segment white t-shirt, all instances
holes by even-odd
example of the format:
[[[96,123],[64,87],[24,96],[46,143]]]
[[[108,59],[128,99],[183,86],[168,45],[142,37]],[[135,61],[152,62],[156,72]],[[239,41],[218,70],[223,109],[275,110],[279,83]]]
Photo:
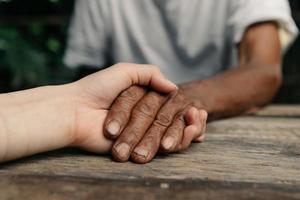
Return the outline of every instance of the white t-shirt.
[[[285,35],[284,47],[288,46],[295,38],[298,32],[297,28],[291,17],[290,8],[287,0],[77,0],[73,19],[70,27],[68,45],[64,60],[66,64],[71,67],[82,65],[92,66],[102,68],[108,57],[112,59],[114,63],[119,62],[145,63],[158,65],[164,74],[174,82],[179,83],[206,78],[235,66],[237,62],[236,49],[236,44],[240,42],[245,30],[254,23],[272,20],[278,22],[282,35]]]

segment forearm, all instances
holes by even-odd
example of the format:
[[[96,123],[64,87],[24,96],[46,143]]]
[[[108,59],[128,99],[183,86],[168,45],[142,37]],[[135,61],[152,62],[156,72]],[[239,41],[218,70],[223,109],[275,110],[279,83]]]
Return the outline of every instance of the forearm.
[[[72,131],[69,126],[71,120],[74,120],[71,113],[65,107],[72,106],[72,102],[68,102],[68,98],[62,89],[63,86],[53,86],[51,87],[43,87],[14,93],[2,94],[0,96],[0,132],[0,162],[6,161],[26,156],[67,146],[72,142]]]
[[[216,76],[210,79],[186,84],[182,85],[181,89],[185,95],[193,100],[196,106],[202,107],[208,111],[210,119],[213,119],[232,116],[244,113],[252,109],[262,106],[271,101],[271,100],[277,91],[281,83],[281,74],[279,66],[266,67],[249,64],[249,65],[237,68]]]

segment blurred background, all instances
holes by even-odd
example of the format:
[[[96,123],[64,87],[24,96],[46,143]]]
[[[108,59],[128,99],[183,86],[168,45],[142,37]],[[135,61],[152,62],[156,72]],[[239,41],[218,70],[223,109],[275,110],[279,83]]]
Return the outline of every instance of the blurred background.
[[[70,18],[75,0],[0,0],[0,92],[6,92],[34,87],[47,84],[59,84],[69,82],[75,80],[78,73],[65,67],[62,62],[66,39],[66,35]],[[284,59],[284,66],[283,70],[284,76],[284,84],[274,100],[275,103],[300,103],[300,39],[298,38],[293,46],[289,50]],[[294,18],[299,28],[300,25],[300,0],[290,0]]]

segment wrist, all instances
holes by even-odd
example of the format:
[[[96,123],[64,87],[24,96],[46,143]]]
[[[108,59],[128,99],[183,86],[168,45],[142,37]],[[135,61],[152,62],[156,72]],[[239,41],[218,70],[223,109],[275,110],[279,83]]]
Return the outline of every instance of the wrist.
[[[53,94],[51,102],[51,106],[55,112],[53,113],[54,117],[54,119],[56,119],[60,125],[61,130],[57,129],[61,132],[64,143],[60,144],[63,145],[60,147],[67,147],[72,146],[72,145],[76,139],[76,133],[77,113],[80,95],[80,93],[77,88],[75,84],[64,84],[66,85],[56,86],[50,86],[53,87]]]
[[[36,118],[33,116],[27,118],[31,120],[33,124],[28,124],[28,130],[33,129],[31,137],[35,139],[30,140],[29,146],[32,147],[31,154],[36,153],[67,147],[71,145],[75,139],[75,130],[74,130],[76,119],[76,101],[77,93],[76,88],[71,84],[67,84],[63,85],[53,86],[48,86],[37,88],[32,90],[32,102],[25,105],[21,105],[21,109],[23,108],[25,110],[32,108],[33,109],[31,115],[36,115],[40,117]]]

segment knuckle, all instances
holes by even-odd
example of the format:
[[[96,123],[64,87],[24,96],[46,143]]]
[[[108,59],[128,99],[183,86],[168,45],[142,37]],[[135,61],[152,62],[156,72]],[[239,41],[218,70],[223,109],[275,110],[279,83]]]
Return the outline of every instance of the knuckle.
[[[157,103],[161,101],[162,101],[162,98],[163,100],[165,96],[164,95],[157,92],[151,91],[150,91],[147,96],[148,96],[147,100],[153,102],[151,103],[157,102]]]
[[[133,106],[133,102],[126,100],[122,99],[118,99],[114,105],[112,106],[111,111],[115,115],[119,115],[119,113],[121,113],[125,115],[125,116],[129,116],[130,115],[130,111],[134,105]]]
[[[168,127],[168,125],[159,121],[160,120],[156,120],[153,122],[153,126],[156,127],[157,131],[159,131],[164,129]]]
[[[137,98],[138,98],[138,97],[141,92],[140,88],[137,86],[133,86],[128,89],[122,92],[119,97],[125,99],[133,99],[133,100]]]
[[[116,100],[112,107],[113,110],[116,110],[116,112],[123,111],[127,112],[128,114],[126,115],[129,115],[129,113],[133,108],[135,105],[140,99],[143,95],[142,91],[141,90],[143,90],[142,88],[138,88],[141,89],[139,91],[133,88],[134,89],[129,89],[121,93],[119,97]]]
[[[154,92],[149,92],[137,105],[132,113],[135,116],[142,116],[147,117],[153,119],[164,101],[163,102],[164,98],[161,94]]]
[[[165,127],[169,126],[173,118],[171,115],[164,113],[159,113],[156,118],[155,124],[156,123],[160,125]]]
[[[151,106],[146,103],[141,104],[137,105],[132,114],[134,114],[132,115],[136,117],[143,116],[148,118],[152,118],[150,119],[154,118],[153,116],[155,115],[154,111],[151,107]]]

